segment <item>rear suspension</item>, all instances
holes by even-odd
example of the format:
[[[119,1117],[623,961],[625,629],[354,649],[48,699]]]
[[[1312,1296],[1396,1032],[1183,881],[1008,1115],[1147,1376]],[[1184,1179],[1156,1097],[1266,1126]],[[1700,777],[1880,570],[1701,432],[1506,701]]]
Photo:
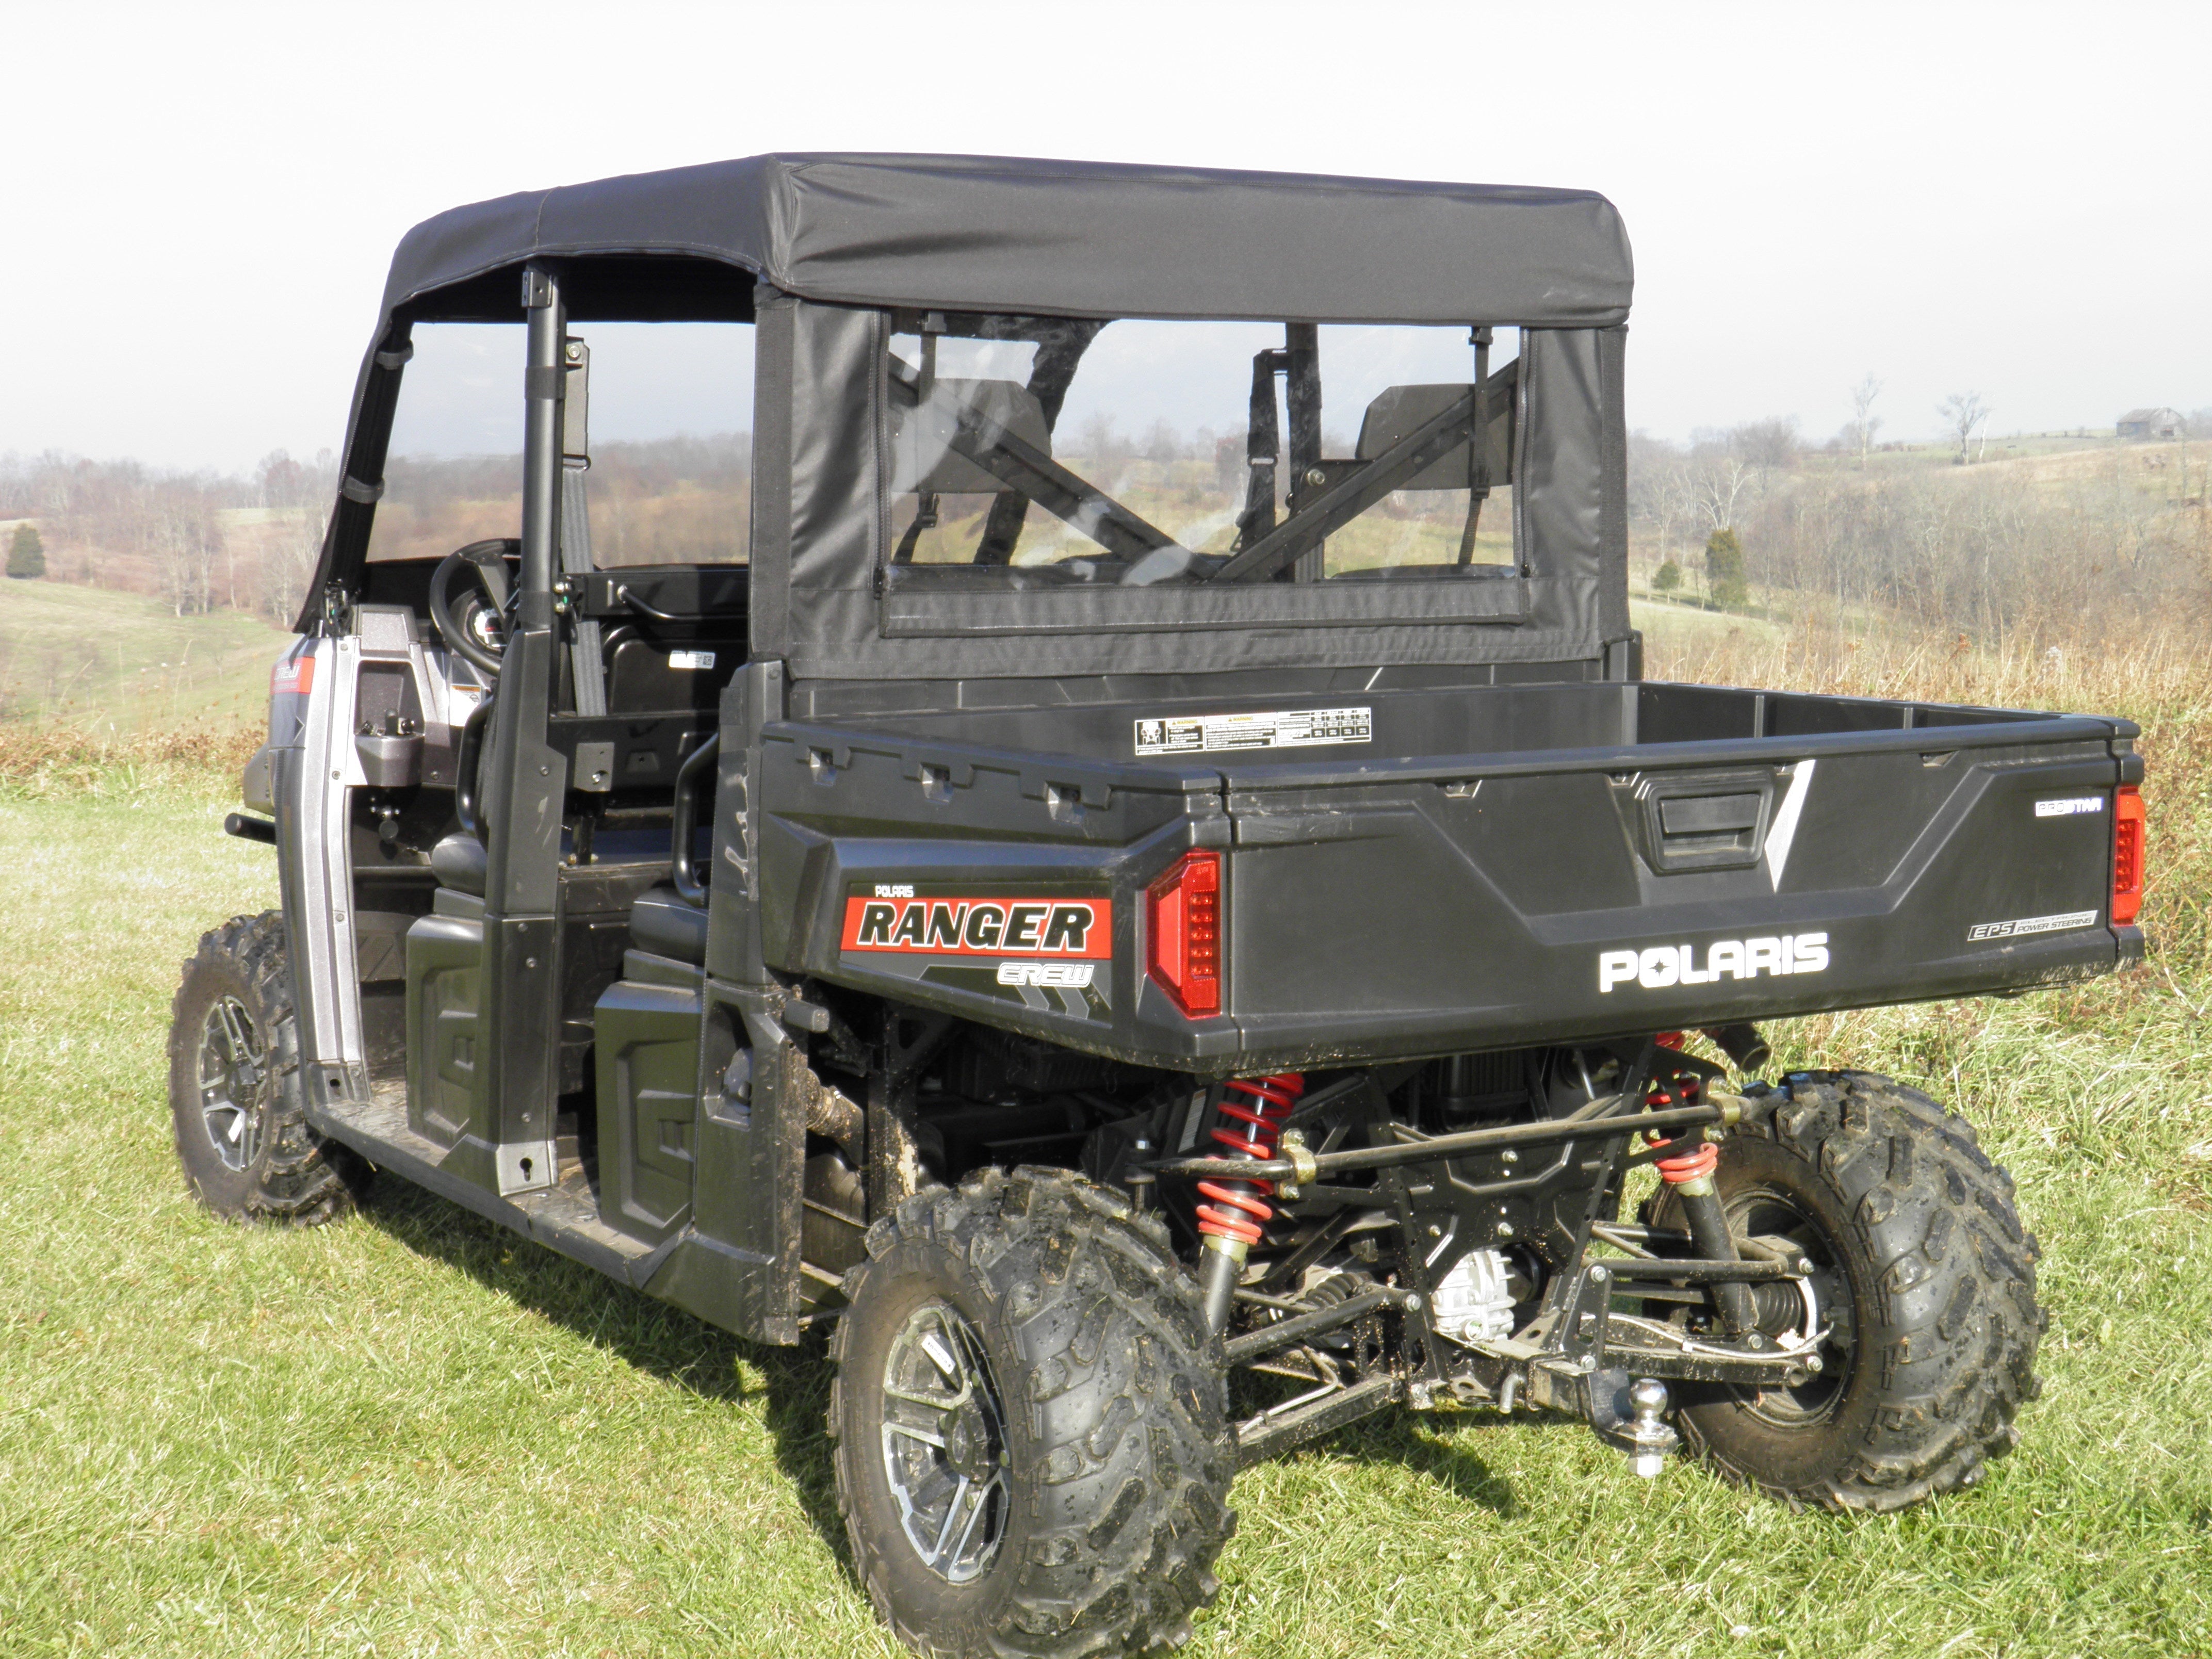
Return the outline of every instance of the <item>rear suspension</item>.
[[[1195,1220],[1205,1246],[1201,1277],[1208,1326],[1217,1332],[1226,1329],[1241,1268],[1274,1212],[1269,1201],[1276,1188],[1272,1179],[1200,1180],[1196,1191],[1209,1202],[1198,1206]],[[1236,1157],[1267,1160],[1276,1156],[1282,1127],[1306,1089],[1303,1074],[1285,1073],[1227,1081],[1215,1109],[1218,1120],[1210,1131],[1212,1138]]]

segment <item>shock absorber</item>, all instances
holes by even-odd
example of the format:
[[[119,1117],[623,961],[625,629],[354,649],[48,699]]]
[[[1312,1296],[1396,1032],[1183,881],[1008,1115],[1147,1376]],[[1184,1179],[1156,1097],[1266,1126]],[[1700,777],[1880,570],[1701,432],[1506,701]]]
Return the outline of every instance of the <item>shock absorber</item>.
[[[1199,1182],[1197,1192],[1208,1201],[1197,1206],[1196,1221],[1205,1247],[1201,1276],[1208,1326],[1216,1332],[1226,1329],[1240,1269],[1272,1215],[1273,1181],[1237,1179]],[[1277,1154],[1282,1125],[1306,1089],[1303,1074],[1285,1073],[1227,1081],[1216,1108],[1218,1121],[1209,1133],[1231,1155],[1268,1160]]]
[[[1718,1148],[1707,1139],[1702,1128],[1694,1128],[1671,1140],[1657,1131],[1647,1134],[1648,1144],[1668,1150],[1654,1161],[1656,1171],[1675,1194],[1701,1259],[1727,1261],[1739,1257],[1713,1178],[1718,1160]],[[1742,1334],[1756,1328],[1756,1303],[1751,1286],[1739,1282],[1722,1282],[1711,1287],[1724,1326],[1731,1334]],[[1650,1104],[1658,1109],[1675,1103],[1675,1093],[1654,1085]],[[1697,1091],[1694,1082],[1678,1088],[1685,1105]]]

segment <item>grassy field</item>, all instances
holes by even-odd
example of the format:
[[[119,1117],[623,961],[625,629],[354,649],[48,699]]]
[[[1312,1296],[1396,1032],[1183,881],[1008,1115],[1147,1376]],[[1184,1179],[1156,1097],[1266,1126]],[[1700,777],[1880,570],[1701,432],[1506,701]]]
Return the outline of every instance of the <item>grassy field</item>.
[[[289,638],[289,632],[246,613],[229,611],[180,618],[154,596],[41,580],[9,580],[0,586],[0,720],[93,723],[120,732],[190,722],[222,728],[264,716],[269,672]]]
[[[317,1233],[246,1231],[210,1221],[184,1196],[168,1143],[163,1040],[176,968],[206,926],[276,902],[270,856],[218,833],[234,759],[150,742],[94,757],[0,739],[0,1251],[15,1266],[0,1285],[0,1654],[640,1656],[892,1654],[847,1573],[830,1492],[819,1356],[750,1347],[402,1186],[383,1184],[361,1217]],[[2024,1443],[1974,1491],[1908,1516],[1869,1521],[1790,1513],[1681,1466],[1647,1486],[1577,1425],[1525,1417],[1384,1415],[1238,1479],[1242,1524],[1194,1651],[1202,1655],[2179,1655],[2212,1652],[2212,1072],[2200,1040],[2212,1001],[2205,902],[2212,896],[2212,687],[2201,657],[2087,664],[1662,627],[1652,641],[1655,673],[2125,711],[2145,722],[2151,773],[2154,960],[2143,972],[2021,1000],[1832,1016],[1780,1031],[1788,1063],[1853,1063],[1901,1074],[1964,1106],[2012,1170],[2044,1247],[2045,1395],[2023,1415]]]

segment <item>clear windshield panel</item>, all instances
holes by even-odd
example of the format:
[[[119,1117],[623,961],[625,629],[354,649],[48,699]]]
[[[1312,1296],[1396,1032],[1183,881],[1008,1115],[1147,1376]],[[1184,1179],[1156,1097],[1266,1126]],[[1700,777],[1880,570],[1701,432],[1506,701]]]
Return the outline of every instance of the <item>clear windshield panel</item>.
[[[585,454],[574,458],[586,508],[585,536],[569,538],[596,567],[744,562],[749,556],[755,330],[748,323],[593,323],[573,325],[568,338],[582,345],[584,422],[570,424],[571,441],[583,436]],[[520,536],[525,341],[521,325],[417,323],[412,331],[413,355],[404,373],[368,556],[374,561],[440,556],[474,540]]]
[[[1324,581],[1492,577],[1517,568],[1510,495],[1515,367],[1499,343],[1461,328],[1170,322],[902,314],[889,344],[892,515],[890,560],[898,580],[1138,586],[1213,580]]]
[[[372,562],[441,556],[473,541],[520,535],[525,337],[520,324],[416,324],[412,330],[412,355],[404,369],[387,450],[384,490],[374,512],[368,556]]]

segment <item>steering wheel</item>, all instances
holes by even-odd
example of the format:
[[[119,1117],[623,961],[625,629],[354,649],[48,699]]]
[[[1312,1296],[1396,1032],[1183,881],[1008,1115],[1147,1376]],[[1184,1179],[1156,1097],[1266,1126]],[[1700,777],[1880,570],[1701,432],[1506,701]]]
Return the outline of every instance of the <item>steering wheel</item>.
[[[510,590],[507,559],[520,556],[520,540],[509,538],[482,540],[467,544],[444,557],[429,583],[428,603],[432,622],[447,647],[495,684],[500,671]],[[453,579],[465,566],[473,572],[477,583],[455,604],[451,596]]]

